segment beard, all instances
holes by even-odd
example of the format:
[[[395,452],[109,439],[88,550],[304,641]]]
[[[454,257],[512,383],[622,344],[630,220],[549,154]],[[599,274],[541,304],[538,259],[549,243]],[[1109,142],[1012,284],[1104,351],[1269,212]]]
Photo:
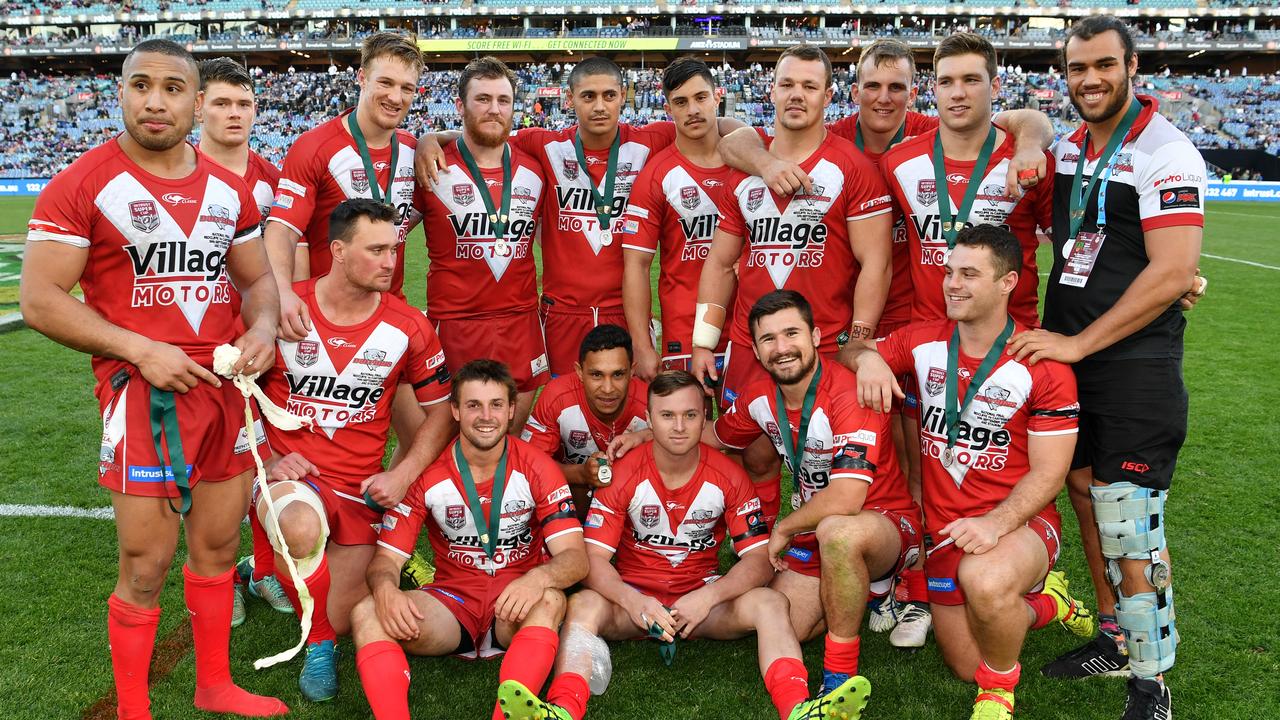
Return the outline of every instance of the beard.
[[[1112,96],[1107,104],[1101,110],[1094,112],[1085,110],[1075,94],[1070,94],[1070,100],[1073,106],[1084,121],[1091,123],[1098,123],[1103,122],[1119,114],[1123,109],[1129,97],[1132,93],[1132,80],[1126,75],[1123,85]]]
[[[142,122],[135,119],[125,119],[125,127],[127,132],[136,143],[148,151],[157,152],[163,152],[169,150],[185,141],[194,126],[194,117],[186,124],[178,122],[171,126],[165,132],[157,134],[146,131],[142,126]]]
[[[512,125],[509,120],[505,118],[500,119],[501,129],[497,131],[492,130],[488,123],[482,123],[483,118],[464,116],[464,124],[468,140],[474,140],[478,145],[491,148],[503,145],[508,139]]]
[[[805,362],[802,356],[801,362],[787,370],[777,370],[774,365],[778,360],[790,355],[772,357],[766,369],[777,385],[790,385],[799,381],[815,368],[817,360],[817,353],[815,349]]]

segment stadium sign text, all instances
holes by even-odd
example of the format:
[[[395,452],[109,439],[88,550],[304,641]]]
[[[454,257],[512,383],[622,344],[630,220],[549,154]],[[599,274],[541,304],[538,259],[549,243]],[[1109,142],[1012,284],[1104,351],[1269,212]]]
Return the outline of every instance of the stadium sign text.
[[[439,39],[419,40],[418,44],[424,52],[505,52],[557,51],[647,51],[676,50],[680,44],[677,38],[512,38],[508,39]]]

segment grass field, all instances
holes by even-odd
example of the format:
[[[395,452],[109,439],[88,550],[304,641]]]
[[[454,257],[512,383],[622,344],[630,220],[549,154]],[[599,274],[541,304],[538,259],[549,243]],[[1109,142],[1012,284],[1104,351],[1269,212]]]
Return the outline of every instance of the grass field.
[[[1219,720],[1280,717],[1280,486],[1280,365],[1275,350],[1280,253],[1275,234],[1280,209],[1246,204],[1211,205],[1204,253],[1271,266],[1267,268],[1205,257],[1201,265],[1212,283],[1208,296],[1189,317],[1185,374],[1192,398],[1191,426],[1169,507],[1168,522],[1174,556],[1181,647],[1177,667],[1169,676],[1178,717]],[[107,521],[76,518],[4,517],[0,519],[0,576],[9,582],[0,591],[0,669],[0,718],[78,718],[111,690],[104,602],[116,579],[114,527]],[[94,480],[101,427],[92,396],[88,359],[27,330],[0,335],[0,503],[103,507],[109,500]],[[756,670],[754,641],[682,644],[674,667],[665,669],[651,643],[624,643],[613,647],[614,679],[607,695],[593,700],[589,716],[606,719],[775,718]],[[890,648],[886,636],[865,632],[861,670],[873,683],[873,699],[864,717],[915,720],[968,717],[973,688],[950,678],[933,643],[913,655]],[[251,661],[293,644],[297,622],[250,601],[248,622],[232,634],[232,666],[241,685],[285,698],[299,718],[368,717],[348,642],[340,666],[342,691],[336,702],[315,706],[302,700],[296,686],[297,663],[255,673]],[[1074,720],[1119,718],[1123,705],[1124,681],[1057,682],[1041,679],[1036,668],[1077,643],[1057,625],[1031,634],[1023,652],[1024,680],[1017,697],[1019,718]],[[443,659],[413,659],[412,704],[417,717],[486,719],[493,702],[498,663]],[[190,706],[195,671],[190,653],[179,653],[175,667],[152,688],[156,717],[206,717]],[[1066,498],[1061,499],[1066,520],[1063,564],[1078,596],[1093,600]],[[183,624],[181,574],[172,572],[164,589],[161,638]],[[31,201],[0,202],[0,234],[23,232]],[[423,252],[419,233],[410,244],[411,301],[422,303]],[[811,677],[819,676],[820,641],[805,647]],[[181,651],[180,635],[170,643]]]

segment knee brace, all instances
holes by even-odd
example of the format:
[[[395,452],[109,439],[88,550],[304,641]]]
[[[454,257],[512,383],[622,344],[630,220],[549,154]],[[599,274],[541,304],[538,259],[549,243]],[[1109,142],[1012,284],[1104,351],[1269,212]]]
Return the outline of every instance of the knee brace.
[[[1170,568],[1161,555],[1167,546],[1164,530],[1163,512],[1166,492],[1139,487],[1128,481],[1090,488],[1094,514],[1099,532],[1102,554],[1107,560],[1107,576],[1117,595],[1116,622],[1125,633],[1132,672],[1141,677],[1153,677],[1172,668],[1179,636],[1176,631]],[[1149,561],[1144,571],[1146,579],[1155,590],[1126,596],[1121,591],[1123,577],[1119,560],[1123,559]]]
[[[329,528],[327,524],[327,514],[321,499],[311,487],[295,481],[286,481],[272,485],[273,489],[282,485],[288,485],[287,491],[278,497],[272,497],[277,515],[273,516],[269,513],[262,524],[273,548],[282,555],[286,554],[286,545],[282,540],[278,516],[283,514],[286,508],[295,502],[304,504],[312,509],[320,520],[320,531],[315,544],[303,557],[295,557],[295,564],[301,578],[307,578],[319,567],[329,534]],[[289,551],[298,552],[299,548],[288,548]]]

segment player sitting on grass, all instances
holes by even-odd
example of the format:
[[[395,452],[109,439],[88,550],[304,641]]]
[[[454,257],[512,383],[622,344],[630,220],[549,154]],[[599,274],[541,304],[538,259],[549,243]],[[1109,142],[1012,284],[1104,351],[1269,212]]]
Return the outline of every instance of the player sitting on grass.
[[[742,467],[699,441],[706,421],[703,388],[691,374],[679,370],[660,373],[648,390],[648,411],[653,440],[632,450],[615,468],[612,483],[598,490],[585,524],[590,568],[584,589],[571,597],[557,666],[558,672],[543,703],[529,686],[511,679],[499,687],[499,705],[510,720],[581,720],[586,712],[592,658],[574,638],[597,635],[613,641],[652,635],[671,645],[678,638],[738,639],[755,631],[758,637],[760,670],[781,720],[857,717],[870,689],[863,678],[851,678],[823,698],[808,700],[807,675],[798,641],[785,621],[789,606],[784,595],[762,586],[774,575],[764,550],[769,536],[759,500]],[[728,534],[740,561],[722,577],[718,575],[718,548]]]

